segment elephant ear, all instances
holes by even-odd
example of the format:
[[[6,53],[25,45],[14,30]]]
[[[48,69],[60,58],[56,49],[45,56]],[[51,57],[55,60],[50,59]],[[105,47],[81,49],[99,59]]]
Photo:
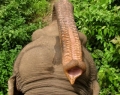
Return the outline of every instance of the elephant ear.
[[[19,91],[17,90],[16,85],[16,76],[14,75],[10,77],[8,81],[8,95],[25,95],[23,94]]]
[[[90,86],[93,92],[93,94],[91,95],[99,95],[100,89],[99,82],[98,84],[97,80],[94,80],[92,81]]]

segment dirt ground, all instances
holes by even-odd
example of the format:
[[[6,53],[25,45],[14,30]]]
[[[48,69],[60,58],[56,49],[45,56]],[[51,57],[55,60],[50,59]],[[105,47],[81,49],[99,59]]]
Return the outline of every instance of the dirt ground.
[[[51,3],[50,1],[51,4],[50,3],[51,8],[51,9],[48,15],[47,15],[43,18],[43,22],[47,22],[45,23],[50,24],[52,21],[52,12],[54,3],[58,0],[51,0]]]

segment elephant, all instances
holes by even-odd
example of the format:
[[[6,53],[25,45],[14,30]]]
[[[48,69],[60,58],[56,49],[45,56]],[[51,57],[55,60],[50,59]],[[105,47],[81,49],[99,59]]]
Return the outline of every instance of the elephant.
[[[32,35],[32,41],[23,48],[17,57],[14,63],[13,71],[13,75],[9,78],[8,83],[8,95],[60,95],[99,95],[99,91],[100,89],[99,84],[97,80],[97,70],[95,64],[91,55],[86,48],[87,37],[81,32],[78,32],[77,28],[74,21],[73,11],[73,7],[71,3],[67,0],[59,0],[54,4],[53,9],[53,13],[52,22],[47,26],[41,29],[36,30]]]

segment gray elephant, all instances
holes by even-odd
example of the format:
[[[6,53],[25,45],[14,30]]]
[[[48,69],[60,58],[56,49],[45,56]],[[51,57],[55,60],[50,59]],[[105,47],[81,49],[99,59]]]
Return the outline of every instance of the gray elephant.
[[[32,36],[32,42],[25,46],[21,51],[16,60],[14,64],[14,69],[13,74],[8,81],[8,95],[98,95],[99,93],[99,85],[97,81],[97,72],[96,67],[92,58],[90,54],[85,47],[87,39],[85,35],[80,32],[78,34],[78,31],[75,24],[73,16],[73,7],[71,3],[67,0],[59,0],[59,1],[55,3],[53,10],[53,20],[51,24],[42,29],[39,29],[34,32]]]

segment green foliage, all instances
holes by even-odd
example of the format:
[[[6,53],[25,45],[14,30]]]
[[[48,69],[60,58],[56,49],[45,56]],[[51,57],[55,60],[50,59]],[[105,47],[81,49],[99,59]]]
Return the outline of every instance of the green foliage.
[[[112,43],[116,45],[116,49],[120,55],[120,36],[118,36],[111,40]]]
[[[8,79],[11,75],[13,67],[13,64],[17,55],[22,48],[23,47],[29,42],[31,41],[31,36],[34,30],[35,31],[37,29],[42,27],[42,18],[49,12],[50,4],[48,1],[44,0],[3,0],[1,1],[0,2],[0,75],[1,73],[0,80],[0,95],[7,95],[7,83]]]
[[[120,1],[118,0],[71,0],[74,5],[74,13],[76,24],[79,30],[86,34],[88,38],[88,40],[87,47],[92,54],[98,69],[98,76],[101,89],[100,95],[120,95],[120,64],[120,56],[119,58],[120,52],[120,34],[119,36],[120,31],[119,26],[120,28]],[[43,17],[49,12],[50,8],[50,1],[52,0],[1,0],[0,3],[0,75],[1,73],[0,80],[0,95],[7,95],[7,82],[12,72],[14,60],[19,52],[27,43],[31,41],[31,35],[33,31],[37,29],[42,27],[43,23],[42,22]]]
[[[119,36],[120,31],[119,26],[120,28],[120,4],[116,3],[117,0],[71,0],[74,5],[74,13],[76,24],[79,30],[87,35],[88,40],[87,47],[92,54],[98,69],[98,76],[101,89],[100,95],[120,95],[120,68],[120,54],[120,40],[118,36]],[[111,40],[116,37],[114,40],[115,41]],[[114,45],[115,43],[116,45],[116,46]]]
[[[6,91],[8,87],[7,88],[8,79],[12,73],[13,64],[17,54],[18,54],[18,52],[23,48],[19,45],[18,45],[13,49],[8,50],[10,51],[2,50],[4,51],[0,51],[0,75],[1,73],[0,80],[0,95],[5,95],[7,94],[4,94],[8,92]]]

